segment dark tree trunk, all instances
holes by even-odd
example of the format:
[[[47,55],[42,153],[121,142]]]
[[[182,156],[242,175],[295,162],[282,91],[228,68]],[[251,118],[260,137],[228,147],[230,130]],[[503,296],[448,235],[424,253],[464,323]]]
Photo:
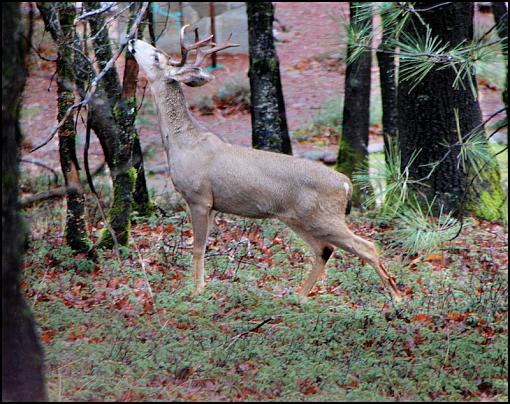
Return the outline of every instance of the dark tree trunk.
[[[250,65],[249,73],[251,93],[252,144],[254,148],[289,154],[293,154],[287,126],[284,101],[281,83],[278,57],[275,49],[272,31],[273,25],[273,6],[271,2],[247,2],[249,41]]]
[[[500,38],[502,39],[501,46],[506,65],[506,78],[504,90],[502,96],[503,100],[506,110],[506,115],[508,120],[508,10],[505,2],[492,2],[492,10],[494,15],[495,21],[498,24],[497,29]]]
[[[466,191],[468,173],[464,171],[458,159],[460,147],[452,147],[450,153],[445,157],[450,145],[458,143],[459,139],[455,111],[458,111],[460,132],[464,137],[481,124],[481,113],[477,98],[471,89],[467,76],[457,89],[452,86],[457,73],[451,68],[445,69],[434,69],[413,89],[414,82],[399,79],[398,110],[398,122],[403,168],[407,165],[413,153],[420,152],[410,168],[410,174],[415,179],[422,179],[430,174],[430,163],[440,162],[426,182],[429,187],[420,187],[419,192],[427,194],[429,201],[435,196],[439,207],[442,203],[447,212],[461,212],[463,197]],[[439,7],[431,8],[440,3],[417,3],[416,8],[429,9],[420,13],[420,17],[430,27],[432,36],[436,36],[443,42],[453,47],[464,41],[470,41],[473,36],[473,21],[474,3],[447,3]],[[476,187],[470,188],[468,210],[475,210],[481,217],[490,218],[498,216],[504,196],[499,179],[498,166],[494,164],[485,168],[482,174],[482,179]],[[416,16],[406,28],[409,35],[425,37],[426,28]],[[401,60],[401,68],[405,67],[406,62]],[[476,78],[472,78],[476,88]]]
[[[80,169],[76,155],[76,136],[73,113],[72,113],[58,130],[60,162],[66,186],[68,191],[66,196],[67,204],[65,238],[68,245],[75,251],[84,252],[90,250],[91,244],[87,234],[84,215],[85,209],[84,205],[85,201],[79,174]],[[46,29],[51,35],[58,48],[57,71],[57,83],[58,105],[57,121],[61,121],[70,107],[75,103],[74,90],[73,53],[70,47],[74,40],[74,33],[73,24],[75,16],[75,4],[71,2],[63,2],[61,3],[38,3],[38,7],[45,22]]]
[[[390,150],[390,145],[396,140],[398,131],[397,120],[397,86],[395,72],[395,48],[390,41],[393,39],[393,32],[391,27],[386,27],[383,31],[381,42],[377,52],[377,57],[379,66],[382,107],[382,130],[384,142],[386,162],[388,161]],[[380,17],[384,20],[384,15]]]
[[[150,42],[153,47],[156,47],[156,43],[155,24],[153,8],[152,7],[148,7],[147,12],[147,26],[149,34]]]
[[[345,90],[343,120],[343,130],[340,142],[336,169],[351,178],[354,172],[360,170],[368,170],[368,149],[369,121],[371,74],[371,63],[372,55],[370,50],[365,50],[358,59],[347,66],[345,80]],[[350,25],[359,30],[366,23],[371,31],[372,21],[361,22],[356,20],[358,11],[355,3],[350,3]],[[353,206],[360,206],[363,198],[358,185],[354,184],[352,200]],[[352,51],[352,47],[348,46],[348,56]]]
[[[154,205],[150,197],[145,175],[145,171],[143,159],[143,155],[139,138],[138,133],[135,128],[135,137],[133,145],[133,165],[136,171],[136,179],[135,188],[133,194],[133,199],[135,204],[135,208],[137,211],[139,216],[150,216],[154,211]]]
[[[153,202],[150,199],[145,174],[142,150],[139,137],[135,126],[136,112],[136,93],[138,78],[139,68],[135,58],[131,52],[126,52],[125,61],[126,59],[124,72],[121,99],[128,108],[131,103],[135,107],[124,112],[132,117],[132,129],[134,137],[132,154],[133,166],[136,171],[136,181],[133,193],[134,209],[141,215],[146,216],[152,214],[154,210]],[[133,7],[130,22],[127,27],[127,33],[131,28],[131,26],[134,21],[137,10]],[[151,15],[147,14],[147,26],[151,27]],[[143,26],[139,28],[138,38],[142,37]],[[148,10],[152,9],[149,6]]]
[[[215,7],[214,2],[209,2],[209,11],[210,19],[211,35],[215,38],[216,38],[215,19]],[[212,53],[211,58],[211,67],[215,68],[217,65],[217,55],[216,53]]]
[[[19,177],[18,168],[18,149],[21,142],[18,120],[21,96],[25,82],[24,53],[25,49],[20,18],[20,3],[2,3],[2,49],[4,53],[2,60],[2,401],[47,401],[43,370],[43,355],[30,309],[25,302],[20,287],[20,279],[24,247],[25,229],[18,208]]]

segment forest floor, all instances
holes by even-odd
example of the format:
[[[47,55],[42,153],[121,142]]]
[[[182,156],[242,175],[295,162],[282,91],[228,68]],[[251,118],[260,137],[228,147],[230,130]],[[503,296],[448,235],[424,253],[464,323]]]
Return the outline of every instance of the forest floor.
[[[23,289],[35,315],[45,352],[48,387],[51,401],[386,401],[508,401],[508,233],[506,225],[470,220],[461,236],[434,253],[406,257],[397,249],[382,248],[382,258],[407,298],[395,307],[374,270],[349,254],[337,250],[327,266],[326,277],[312,290],[309,303],[299,304],[294,293],[310,271],[311,257],[302,240],[280,223],[272,220],[254,221],[218,214],[209,238],[205,264],[207,288],[200,296],[190,297],[193,289],[191,267],[193,239],[190,218],[181,199],[174,199],[163,207],[170,215],[134,219],[129,248],[121,248],[119,261],[112,251],[100,252],[96,261],[72,252],[64,243],[62,235],[65,218],[64,204],[58,201],[28,210],[26,215],[32,226],[25,263]],[[379,246],[388,246],[392,228],[379,226],[372,214],[353,213],[348,224],[357,235],[374,240]],[[100,216],[93,203],[87,209],[87,223],[100,223]],[[90,234],[97,235],[97,227],[90,227]]]
[[[191,253],[192,237],[191,223],[182,199],[174,193],[164,171],[165,162],[155,110],[144,78],[139,79],[139,100],[143,100],[137,122],[155,200],[168,214],[144,218],[134,217],[129,249],[121,248],[119,262],[113,252],[101,252],[95,261],[82,254],[74,255],[64,243],[65,203],[61,200],[42,203],[24,211],[30,229],[23,284],[26,297],[34,312],[45,352],[49,393],[53,401],[246,400],[355,401],[372,400],[506,401],[508,397],[508,241],[508,228],[503,224],[469,219],[460,237],[427,254],[407,256],[396,247],[388,248],[393,228],[381,226],[372,212],[353,212],[348,224],[359,236],[374,239],[388,268],[406,295],[404,304],[395,306],[381,286],[375,271],[346,252],[336,251],[327,267],[327,275],[314,289],[308,304],[298,304],[294,294],[309,270],[311,257],[305,245],[292,231],[272,220],[255,221],[218,214],[209,239],[206,262],[207,288],[202,295],[192,298]],[[344,69],[343,27],[339,17],[349,12],[343,3],[277,3],[276,16],[287,32],[280,32],[278,49],[289,126],[295,155],[328,150],[336,154]],[[42,142],[56,121],[56,83],[48,89],[55,66],[32,55],[22,111],[22,129],[25,135],[24,158],[38,160],[60,173],[57,139],[31,155],[27,149]],[[215,105],[209,116],[199,111],[205,97],[212,97],[234,79],[241,88],[246,85],[247,57],[219,55],[215,81],[209,86],[185,90],[194,117],[228,141],[248,146],[251,142],[250,115],[234,107]],[[481,66],[478,76],[482,111],[486,115],[501,108],[502,68]],[[52,188],[51,175],[39,166],[22,164],[22,191],[32,193]],[[374,66],[370,144],[380,144],[380,104],[377,81],[378,71]],[[87,220],[92,241],[96,241],[103,224],[95,203],[88,199]],[[95,179],[105,204],[109,205],[110,186],[107,175]],[[93,168],[104,161],[98,141],[93,137],[90,153]],[[54,58],[53,48],[40,36],[42,54]],[[84,130],[79,122],[78,155],[82,162]],[[498,156],[506,185],[508,160],[505,154]],[[478,21],[490,26],[491,15],[477,15]]]

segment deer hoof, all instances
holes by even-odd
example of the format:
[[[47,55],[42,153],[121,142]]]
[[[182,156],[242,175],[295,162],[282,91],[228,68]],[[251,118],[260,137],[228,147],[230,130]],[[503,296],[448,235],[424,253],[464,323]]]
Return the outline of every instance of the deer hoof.
[[[399,303],[403,301],[404,299],[404,297],[399,293],[393,293],[392,296],[393,300],[395,303]]]
[[[310,299],[306,296],[299,294],[298,295],[298,300],[300,304],[304,304],[308,302],[309,300]]]

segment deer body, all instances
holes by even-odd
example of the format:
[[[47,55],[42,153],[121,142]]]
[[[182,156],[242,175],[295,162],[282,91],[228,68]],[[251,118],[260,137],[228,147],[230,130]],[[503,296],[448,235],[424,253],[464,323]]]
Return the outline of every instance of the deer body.
[[[347,177],[318,163],[285,155],[233,145],[224,142],[216,135],[201,128],[189,113],[179,83],[165,82],[150,86],[156,102],[162,133],[162,139],[167,153],[172,181],[176,190],[182,194],[187,201],[193,199],[207,200],[213,210],[253,218],[278,218],[284,221],[302,220],[302,214],[325,209],[327,204],[339,214],[345,212],[346,204],[350,197],[349,193],[352,188]]]
[[[353,234],[345,223],[345,213],[351,197],[352,185],[347,177],[318,163],[281,154],[247,148],[226,143],[215,135],[200,127],[189,113],[180,82],[193,86],[203,84],[213,78],[195,65],[189,68],[182,62],[174,62],[164,54],[143,41],[133,39],[130,43],[130,48],[142,69],[146,73],[157,106],[163,142],[170,167],[170,175],[175,188],[185,199],[190,209],[194,233],[193,262],[196,293],[202,291],[205,285],[204,266],[204,256],[209,226],[215,211],[253,218],[278,218],[290,227],[307,242],[315,255],[315,259],[311,273],[300,291],[303,301],[323,272],[325,265],[336,246],[360,257],[376,269],[384,285],[388,287],[394,299],[399,300],[401,296],[394,281],[384,269],[373,244]],[[197,34],[197,43],[187,50],[210,45],[211,39],[198,42]],[[183,44],[185,26],[180,34],[184,62],[186,58],[186,48]],[[216,51],[232,45],[228,44],[208,51]]]

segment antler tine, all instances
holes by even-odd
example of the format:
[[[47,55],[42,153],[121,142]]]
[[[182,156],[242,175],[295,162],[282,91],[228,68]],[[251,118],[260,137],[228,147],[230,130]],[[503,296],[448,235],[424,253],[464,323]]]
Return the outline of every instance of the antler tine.
[[[181,59],[179,62],[175,62],[171,61],[172,66],[181,67],[186,63],[188,52],[195,49],[199,49],[201,47],[215,44],[212,41],[213,37],[212,35],[207,38],[200,41],[199,39],[198,28],[195,28],[195,43],[188,45],[185,44],[184,39],[186,29],[191,26],[188,24],[182,27],[180,34]]]
[[[230,34],[226,41],[222,44],[218,45],[214,44],[215,43],[212,44],[214,47],[205,51],[201,49],[198,50],[196,59],[192,66],[195,67],[199,67],[202,63],[205,58],[206,57],[211,54],[232,47],[237,47],[241,45],[237,44],[230,43],[230,40],[232,36],[232,34]]]

